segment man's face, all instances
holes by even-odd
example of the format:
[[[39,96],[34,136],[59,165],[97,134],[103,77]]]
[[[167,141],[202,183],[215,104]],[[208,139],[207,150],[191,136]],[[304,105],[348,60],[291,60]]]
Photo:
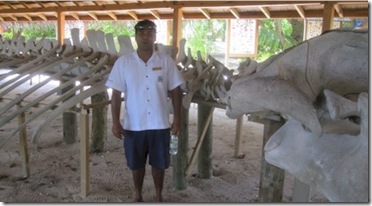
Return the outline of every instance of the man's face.
[[[136,32],[135,39],[137,43],[139,49],[153,49],[153,45],[156,40],[156,28],[151,26],[146,26],[142,27],[143,26],[136,28]]]

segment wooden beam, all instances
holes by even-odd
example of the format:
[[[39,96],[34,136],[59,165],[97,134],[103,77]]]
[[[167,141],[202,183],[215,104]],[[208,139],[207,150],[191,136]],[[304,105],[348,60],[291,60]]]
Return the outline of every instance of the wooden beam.
[[[17,21],[18,20],[17,17],[14,16],[10,14],[8,15],[13,21]]]
[[[181,110],[182,116],[181,127],[182,127],[180,136],[178,144],[178,153],[177,155],[172,157],[173,178],[174,182],[174,186],[176,190],[182,190],[187,188],[187,178],[185,174],[186,169],[188,164],[188,156],[187,154],[189,149],[188,145],[189,139],[189,109],[186,108],[182,106],[182,112]]]
[[[134,11],[129,11],[127,12],[129,16],[130,15],[134,20],[138,20],[138,17]]]
[[[210,13],[206,10],[208,9],[200,8],[199,9],[202,13],[207,19],[210,19]]]
[[[204,105],[206,104],[198,104],[198,110],[197,114],[198,118],[197,124],[198,144],[200,140],[199,152],[195,151],[198,157],[198,178],[205,179],[210,179],[212,176],[212,154],[213,146],[212,148],[213,142],[213,115],[215,107]],[[195,150],[198,150],[197,146]]]
[[[87,14],[95,20],[98,21],[98,19],[96,15],[90,12],[87,12]]]
[[[266,17],[266,18],[270,19],[271,17],[269,10],[265,7],[261,6],[259,7],[262,12],[263,12]]]
[[[118,20],[116,15],[112,12],[107,12],[107,13],[112,19],[117,21]]]
[[[305,13],[302,7],[298,5],[294,5],[294,6],[298,13],[301,17],[301,18],[305,19],[303,18],[307,18],[305,16]]]
[[[26,127],[23,127],[19,132],[19,136],[20,150],[22,161],[22,165],[23,177],[25,177],[25,178],[30,176],[30,172],[29,157],[27,139],[27,134]],[[25,114],[23,111],[18,117],[18,125],[23,125],[25,122]],[[17,103],[17,109],[21,109],[22,107],[21,102]]]
[[[68,13],[77,20],[80,20],[80,18],[78,14],[76,13]]]
[[[27,4],[23,2],[19,2],[26,8],[33,8],[31,7]]]
[[[226,67],[229,67],[230,48],[231,46],[231,21],[232,20],[228,19],[226,21],[226,48],[225,57],[225,61],[224,63]]]
[[[229,11],[234,15],[236,19],[240,19],[240,15],[238,11],[234,8],[230,8]]]
[[[177,46],[175,47],[180,48],[180,46],[179,44],[182,37],[182,21],[183,17],[182,8],[178,8],[178,7],[174,9],[173,20],[173,27],[172,42],[172,46]],[[171,57],[174,59],[176,59],[176,57]]]
[[[40,3],[35,1],[36,4],[43,8],[47,8],[43,5],[45,4]]]
[[[264,124],[264,129],[262,146],[261,159],[261,172],[260,176],[259,197],[259,202],[269,203],[270,202],[281,202],[283,197],[284,175],[285,174],[284,170],[268,163],[263,156],[265,156],[264,147],[266,143],[269,139],[284,123],[284,118],[277,121],[265,118],[258,121]]]
[[[5,1],[3,3],[12,9],[18,9],[15,7],[11,4]]]
[[[145,18],[154,19],[154,15],[148,13],[144,13],[133,15],[126,15],[126,12],[132,10],[161,9],[168,8],[193,8],[197,9],[201,7],[203,10],[208,11],[210,19],[236,19],[237,14],[230,10],[223,12],[212,12],[209,8],[225,7],[230,8],[242,6],[256,8],[259,6],[265,7],[269,13],[271,19],[276,18],[298,18],[302,12],[294,9],[286,11],[280,10],[271,10],[270,8],[278,6],[284,6],[296,5],[304,10],[303,15],[306,11],[306,18],[323,18],[323,13],[322,9],[304,9],[305,5],[315,6],[320,5],[325,1],[229,1],[225,2],[221,1],[170,1],[156,2],[152,1],[127,3],[116,1],[115,4],[107,4],[103,3],[91,4],[76,3],[57,1],[51,3],[49,2],[37,1],[37,3],[28,3],[26,0],[21,2],[31,8],[16,6],[13,5],[14,9],[4,5],[0,10],[0,15],[4,22],[11,21],[27,21],[27,18],[10,18],[8,14],[24,13],[27,14],[38,13],[35,15],[46,12],[45,18],[37,18],[33,16],[33,21],[41,21],[47,19],[47,21],[57,21],[56,11],[66,12],[66,20],[74,20],[74,16],[70,16],[70,12],[77,12],[82,11],[86,12],[105,11],[110,12],[119,11],[115,14],[118,20],[131,20],[131,17],[136,20]],[[354,18],[369,17],[368,8],[364,8],[369,3],[361,1],[355,2],[336,2],[335,0],[334,4],[340,5],[341,10],[337,11],[336,16],[340,16]],[[249,12],[239,12],[239,19],[252,18],[258,19],[267,18],[267,14],[265,14],[261,11],[253,11]],[[208,18],[201,12],[183,13],[183,19],[204,19]],[[159,10],[159,18],[166,20],[173,20],[173,13],[166,13],[162,14]],[[113,19],[108,15],[99,15],[95,17],[100,21]],[[78,14],[80,20],[96,20],[91,16]],[[347,8],[342,6],[344,5],[359,5],[363,8]],[[52,11],[56,16],[56,18],[49,15]]]
[[[38,14],[38,18],[39,17],[45,21],[49,21],[48,20],[46,16],[42,14]]]
[[[160,20],[160,16],[158,12],[159,11],[153,10],[149,10],[149,11],[156,19]]]
[[[334,7],[337,12],[339,17],[344,17],[343,11],[340,4],[335,4]]]
[[[92,1],[93,4],[99,6],[103,5],[102,4],[96,1]]]
[[[77,2],[73,1],[70,2],[72,3],[78,7],[80,7],[80,6]]]
[[[54,3],[59,7],[64,7],[64,5],[59,2],[55,1]]]
[[[57,36],[58,42],[62,45],[64,41],[65,33],[65,13],[63,12],[57,12],[58,19],[57,22]]]
[[[234,146],[234,157],[240,158],[244,157],[244,155],[240,153],[240,147],[242,132],[243,120],[243,116],[240,116],[236,121],[236,130]]]
[[[329,30],[333,28],[333,24],[334,10],[334,3],[330,2],[325,2],[324,4],[323,15],[322,32]]]
[[[210,106],[202,105],[204,104],[199,104],[198,107],[198,117],[201,116],[204,116],[204,118],[203,120],[199,120],[199,117],[198,120],[198,127],[200,127],[200,130],[197,132],[200,134],[197,140],[195,147],[191,156],[185,172],[185,175],[188,176],[190,175],[190,172],[193,166],[198,155],[203,142],[207,132],[211,132],[211,125],[213,124],[210,124],[213,118],[214,107],[212,107],[208,108]],[[203,106],[207,108],[206,110],[205,113],[203,110],[203,115],[200,114],[199,113],[201,105],[203,108]],[[204,114],[208,113],[207,114],[205,117],[204,115]],[[208,114],[209,112],[209,116]]]
[[[89,192],[89,124],[89,111],[87,110],[82,110],[82,111],[80,115],[80,154],[81,184],[81,195],[83,198],[87,197],[87,196]]]
[[[258,1],[173,1],[151,2],[134,3],[103,5],[99,6],[95,5],[79,5],[74,1],[70,1],[77,6],[67,6],[59,7],[61,6],[26,9],[27,8],[7,9],[0,10],[0,13],[34,13],[60,11],[70,12],[87,11],[95,11],[134,10],[147,9],[176,8],[182,8],[186,7],[191,8],[226,7],[251,6],[260,6],[264,7],[273,6],[286,6],[295,4],[308,5],[306,4],[315,5],[321,4],[319,2],[307,1],[264,1],[266,2]]]
[[[30,21],[31,22],[32,22],[32,18],[28,15],[23,15],[23,17]]]

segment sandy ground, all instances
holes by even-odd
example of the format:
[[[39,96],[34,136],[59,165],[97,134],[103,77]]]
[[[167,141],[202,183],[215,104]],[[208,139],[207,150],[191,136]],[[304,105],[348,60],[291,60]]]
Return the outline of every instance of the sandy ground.
[[[122,143],[111,134],[111,117],[108,116],[108,136],[106,140],[105,152],[98,154],[90,154],[89,164],[90,168],[90,184],[89,195],[85,198],[81,197],[80,180],[80,140],[72,144],[66,144],[63,140],[61,116],[52,122],[39,140],[38,145],[31,143],[31,134],[43,118],[41,117],[28,124],[27,129],[31,177],[23,178],[18,136],[16,134],[0,151],[0,201],[9,203],[72,202],[132,202],[133,194],[133,189],[131,171],[127,168]],[[184,190],[174,190],[172,180],[172,168],[166,169],[163,197],[165,202],[184,203],[202,203],[206,202],[233,203],[254,202],[258,201],[261,166],[261,158],[263,125],[244,120],[240,151],[245,157],[240,159],[234,157],[234,144],[236,120],[232,120],[226,117],[224,109],[215,109],[213,120],[213,175],[211,179],[200,179],[197,175],[197,164],[193,167],[192,174],[188,179],[188,187]],[[197,105],[192,105],[190,109],[189,126],[189,152],[191,153],[197,138]],[[143,191],[144,202],[153,202],[155,193],[151,173],[151,168],[147,165]],[[283,202],[291,202],[292,198],[294,177],[286,172],[284,184]],[[17,118],[0,128],[0,139],[4,138],[17,127]],[[312,191],[311,202],[328,202],[325,198],[316,191]],[[8,99],[14,98],[16,93],[20,93],[30,85],[29,81],[21,88],[6,95]],[[35,112],[39,108],[33,108],[27,112],[26,117]],[[1,107],[10,101],[5,99],[0,103]],[[30,99],[34,98],[40,94],[36,93]],[[7,114],[17,109],[13,107]]]

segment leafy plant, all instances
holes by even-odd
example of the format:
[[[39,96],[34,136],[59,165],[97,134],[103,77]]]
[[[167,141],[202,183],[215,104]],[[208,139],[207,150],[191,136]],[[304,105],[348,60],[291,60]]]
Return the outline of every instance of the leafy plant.
[[[213,42],[218,38],[225,39],[226,21],[224,20],[183,20],[183,38],[187,39],[185,47],[186,51],[188,47],[191,48],[192,54],[195,58],[197,56],[197,52],[200,51],[203,59],[206,59],[209,53],[213,48]]]
[[[104,22],[98,21],[90,21],[88,24],[88,29],[91,29],[103,31],[105,33],[110,33],[114,36],[129,36],[133,37],[135,33],[134,29],[134,25],[137,23],[134,21],[102,21]]]
[[[258,61],[262,61],[273,55],[274,55],[298,43],[291,35],[293,30],[290,22],[286,19],[282,19],[280,20],[278,19],[274,20],[266,19],[262,20],[259,28],[258,43]]]
[[[4,39],[5,38],[11,39],[12,38],[19,33],[27,39],[34,38],[32,37],[39,38],[56,38],[56,29],[55,31],[56,23],[54,22],[15,22],[7,25],[8,28],[10,28],[2,33]]]

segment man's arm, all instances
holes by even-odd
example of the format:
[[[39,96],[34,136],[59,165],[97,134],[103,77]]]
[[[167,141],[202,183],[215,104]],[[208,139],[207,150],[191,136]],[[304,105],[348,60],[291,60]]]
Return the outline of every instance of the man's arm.
[[[182,92],[179,86],[174,89],[170,91],[172,102],[174,112],[173,116],[172,131],[173,134],[180,135],[181,131],[181,116],[182,96]]]
[[[120,118],[121,102],[121,92],[117,90],[113,89],[112,91],[111,108],[112,117],[113,123],[112,132],[116,138],[122,139],[122,137],[124,134],[124,130],[120,122]]]

